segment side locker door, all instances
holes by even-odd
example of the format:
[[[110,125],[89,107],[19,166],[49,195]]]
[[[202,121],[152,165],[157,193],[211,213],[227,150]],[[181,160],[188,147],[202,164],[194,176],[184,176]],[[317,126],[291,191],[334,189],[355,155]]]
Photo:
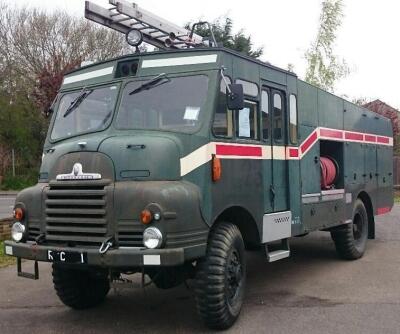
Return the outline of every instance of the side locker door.
[[[272,186],[271,190],[273,198],[273,209],[275,212],[288,210],[288,166],[286,158],[286,100],[284,92],[275,89],[271,89],[271,96],[270,100],[272,113],[271,114],[272,120],[271,124],[272,128],[271,134],[272,140]]]
[[[365,170],[365,188],[367,193],[371,195],[372,204],[374,208],[376,207],[377,189],[378,184],[377,169],[377,152],[376,145],[370,144],[366,144],[364,152]]]

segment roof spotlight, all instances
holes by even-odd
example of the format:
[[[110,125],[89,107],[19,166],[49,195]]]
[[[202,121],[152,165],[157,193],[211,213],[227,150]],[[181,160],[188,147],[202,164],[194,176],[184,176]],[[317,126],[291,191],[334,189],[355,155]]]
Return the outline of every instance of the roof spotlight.
[[[137,47],[143,42],[143,36],[142,32],[136,29],[130,29],[126,34],[126,40],[128,44],[132,46]]]

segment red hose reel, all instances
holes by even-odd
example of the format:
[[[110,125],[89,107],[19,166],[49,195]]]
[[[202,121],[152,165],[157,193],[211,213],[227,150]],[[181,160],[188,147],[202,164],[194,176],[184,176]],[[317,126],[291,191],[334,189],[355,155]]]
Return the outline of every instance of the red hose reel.
[[[337,163],[333,158],[329,157],[320,157],[321,177],[321,189],[324,190],[328,190],[334,188],[334,184],[336,180],[339,170],[338,164]]]

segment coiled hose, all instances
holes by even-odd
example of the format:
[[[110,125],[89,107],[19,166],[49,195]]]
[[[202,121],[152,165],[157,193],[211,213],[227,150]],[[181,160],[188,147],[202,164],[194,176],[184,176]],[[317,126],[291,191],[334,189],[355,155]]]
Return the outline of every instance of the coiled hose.
[[[321,189],[324,190],[328,190],[333,188],[338,172],[338,165],[336,161],[332,158],[330,157],[320,157],[321,177]]]

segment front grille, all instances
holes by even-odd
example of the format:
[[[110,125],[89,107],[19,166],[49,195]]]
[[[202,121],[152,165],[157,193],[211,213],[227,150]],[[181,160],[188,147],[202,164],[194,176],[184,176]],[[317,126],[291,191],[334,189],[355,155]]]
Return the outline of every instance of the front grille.
[[[144,225],[138,221],[118,221],[118,240],[119,246],[126,247],[143,247],[143,237]]]
[[[46,220],[46,241],[59,244],[65,244],[69,246],[85,245],[99,246],[106,239],[107,231],[107,199],[105,187],[107,183],[103,181],[81,181],[77,182],[69,181],[63,181],[59,182],[52,182],[46,194],[45,208]]]
[[[28,235],[27,240],[30,241],[36,241],[36,238],[41,234],[40,231],[40,222],[34,221],[35,220],[31,220],[29,221],[28,230]]]

